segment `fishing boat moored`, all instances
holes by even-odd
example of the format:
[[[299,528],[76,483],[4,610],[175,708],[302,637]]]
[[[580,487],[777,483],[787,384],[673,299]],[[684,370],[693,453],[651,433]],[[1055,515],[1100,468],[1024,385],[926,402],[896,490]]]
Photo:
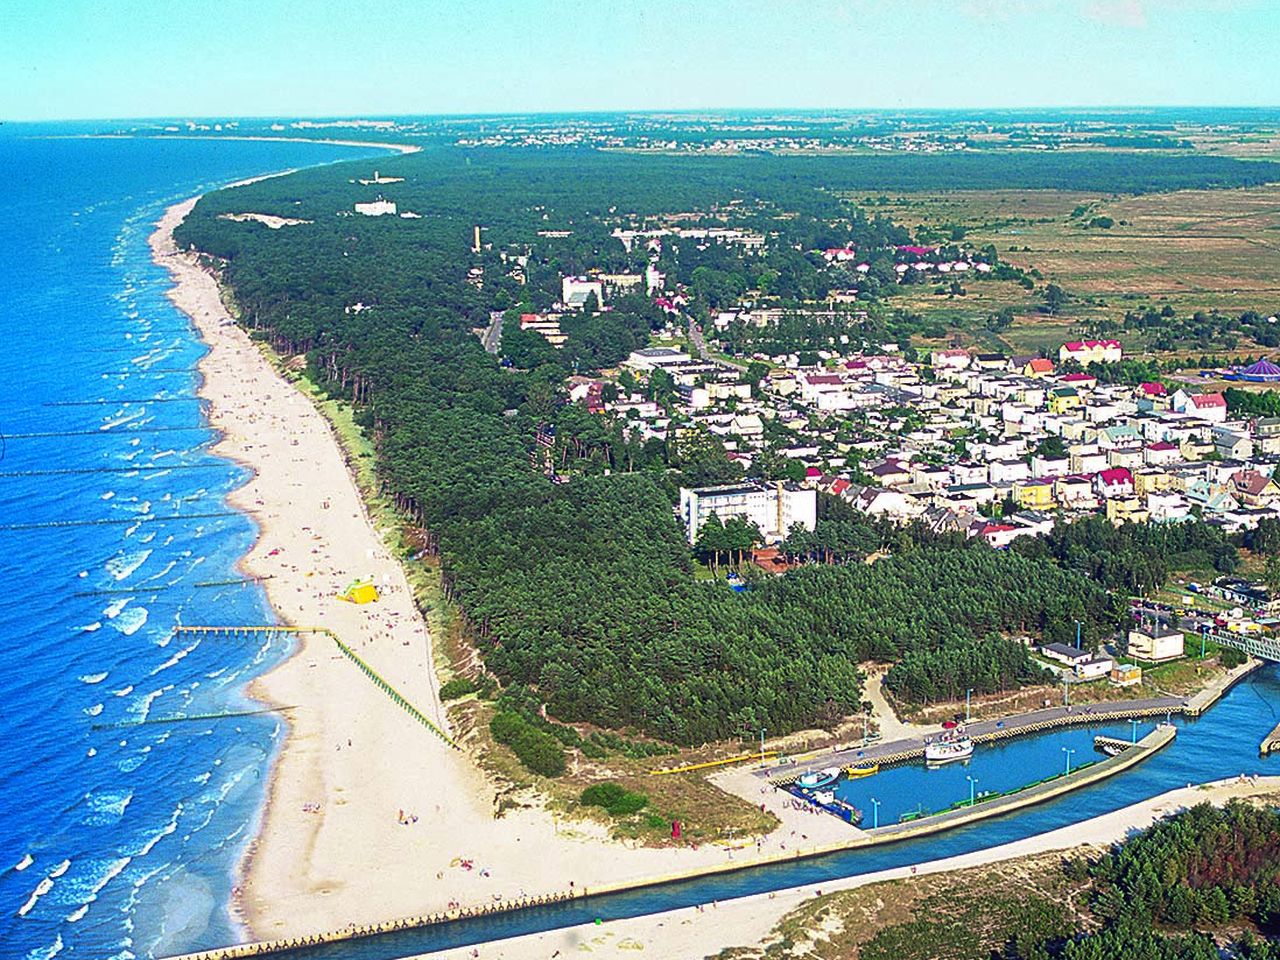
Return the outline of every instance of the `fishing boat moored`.
[[[816,772],[811,771],[801,775],[796,782],[799,787],[805,790],[815,790],[830,786],[838,780],[842,772],[839,767],[829,767]]]
[[[939,765],[967,759],[971,757],[974,751],[973,741],[966,736],[941,739],[927,743],[925,747],[925,755],[926,763],[930,765]]]

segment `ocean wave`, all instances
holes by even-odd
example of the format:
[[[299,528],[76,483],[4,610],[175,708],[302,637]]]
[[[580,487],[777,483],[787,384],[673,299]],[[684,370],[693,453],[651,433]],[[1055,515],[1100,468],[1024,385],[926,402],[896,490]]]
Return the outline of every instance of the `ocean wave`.
[[[83,821],[93,827],[108,827],[118,823],[133,800],[133,791],[105,790],[97,794],[87,794],[88,813]]]
[[[125,597],[113,601],[104,608],[102,612],[109,619],[113,619],[119,615],[131,601],[132,597]]]
[[[134,685],[127,685],[125,687],[112,692],[117,697],[122,697],[126,696],[134,690]]]
[[[102,672],[100,673],[83,675],[79,677],[79,680],[84,683],[92,685],[102,682],[109,674],[109,672]]]
[[[92,717],[96,717],[102,713],[104,707],[103,703],[99,703],[84,709],[84,713]]]
[[[86,907],[94,902],[105,887],[129,865],[133,857],[127,856],[110,860],[102,859],[91,861],[92,866],[88,875],[66,883],[64,900],[67,905],[74,903],[81,907]]]
[[[138,569],[152,554],[152,549],[145,549],[129,554],[125,554],[108,561],[105,565],[105,569],[117,582],[125,579]]]
[[[35,948],[29,951],[26,956],[26,960],[51,960],[61,952],[64,945],[60,934],[56,934],[54,942],[46,946]]]
[[[40,899],[52,889],[54,885],[54,881],[48,877],[44,877],[37,885],[27,900],[17,912],[18,917],[25,917],[36,905]]]
[[[176,652],[167,660],[149,672],[147,676],[153,676],[177,664],[200,645],[202,640],[198,639],[189,646]]]
[[[101,494],[101,499],[105,501],[112,499],[115,495],[114,491],[109,490]]]
[[[164,837],[172,834],[176,831],[179,820],[184,810],[184,805],[180,801],[174,809],[168,821],[148,839],[144,843],[135,853],[134,857],[146,857],[151,851]]]
[[[95,621],[93,623],[81,626],[76,629],[82,632],[93,632],[99,630],[102,625],[100,621]]]
[[[147,621],[149,613],[146,607],[134,606],[123,612],[112,621],[110,625],[124,635],[129,636],[138,631]]]

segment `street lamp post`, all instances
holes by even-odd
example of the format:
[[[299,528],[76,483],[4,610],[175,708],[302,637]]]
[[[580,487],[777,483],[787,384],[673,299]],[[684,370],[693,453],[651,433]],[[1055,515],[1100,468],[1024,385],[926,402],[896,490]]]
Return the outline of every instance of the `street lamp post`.
[[[1071,756],[1076,750],[1064,746],[1062,749],[1065,755],[1065,774],[1069,776],[1070,770],[1070,762]]]
[[[973,691],[972,687],[966,690],[966,703],[965,720],[967,724],[970,719],[970,713],[971,695]]]
[[[969,805],[972,807],[975,803],[975,787],[977,780],[976,776],[966,775],[966,779],[969,781],[970,789],[970,801]]]
[[[1200,659],[1204,659],[1206,650],[1206,643],[1208,628],[1207,624],[1201,624],[1201,640]]]
[[[1075,619],[1076,633],[1076,648],[1081,649],[1081,621]]]
[[[1065,675],[1063,678],[1064,707],[1069,707],[1069,680]]]
[[[1130,719],[1131,729],[1131,742],[1136,744],[1136,734],[1139,721],[1136,719]]]
[[[881,802],[875,798],[870,798],[870,801],[873,807],[873,829],[878,827],[878,809]]]
[[[763,727],[760,732],[760,758],[761,766],[763,767],[765,763],[765,730]]]

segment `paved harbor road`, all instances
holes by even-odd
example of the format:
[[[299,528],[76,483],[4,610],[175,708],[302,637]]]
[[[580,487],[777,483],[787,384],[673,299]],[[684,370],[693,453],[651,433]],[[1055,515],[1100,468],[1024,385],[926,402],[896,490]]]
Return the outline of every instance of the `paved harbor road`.
[[[1046,708],[997,720],[974,721],[965,725],[966,734],[975,738],[999,738],[1032,732],[1050,726],[1096,723],[1125,716],[1155,716],[1165,712],[1180,713],[1187,701],[1178,697],[1155,698],[1097,703],[1084,706],[1060,706]],[[922,753],[926,743],[922,736],[866,746],[852,746],[796,756],[787,765],[798,769],[808,767],[843,766],[892,758],[901,759],[903,754]],[[754,771],[755,776],[765,779],[773,778],[786,771],[784,766],[776,765],[766,769]]]

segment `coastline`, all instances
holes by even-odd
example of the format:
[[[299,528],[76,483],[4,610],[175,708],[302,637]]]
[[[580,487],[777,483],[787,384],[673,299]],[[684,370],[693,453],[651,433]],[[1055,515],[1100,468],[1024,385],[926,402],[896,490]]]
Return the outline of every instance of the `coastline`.
[[[270,707],[290,706],[268,781],[256,837],[248,843],[231,904],[232,915],[256,939],[300,936],[349,925],[549,894],[731,861],[733,849],[713,844],[698,849],[638,848],[610,838],[606,827],[592,823],[560,824],[537,805],[498,812],[494,788],[470,760],[410,718],[322,634],[301,634],[290,656],[250,683],[247,694]],[[225,309],[217,279],[175,247],[172,233],[199,197],[168,207],[149,240],[155,262],[167,269],[174,283],[168,298],[191,319],[209,352],[198,364],[209,423],[221,434],[212,451],[249,468],[253,477],[226,500],[255,520],[259,537],[238,564],[246,576],[260,577],[279,623],[327,626],[424,714],[448,732],[434,670],[430,637],[402,569],[373,525],[332,427],[310,400],[280,375]],[[373,577],[381,599],[363,607],[340,601],[335,595],[354,579]],[[783,847],[786,841],[777,830],[762,849]],[[845,829],[832,818],[827,830]]]

